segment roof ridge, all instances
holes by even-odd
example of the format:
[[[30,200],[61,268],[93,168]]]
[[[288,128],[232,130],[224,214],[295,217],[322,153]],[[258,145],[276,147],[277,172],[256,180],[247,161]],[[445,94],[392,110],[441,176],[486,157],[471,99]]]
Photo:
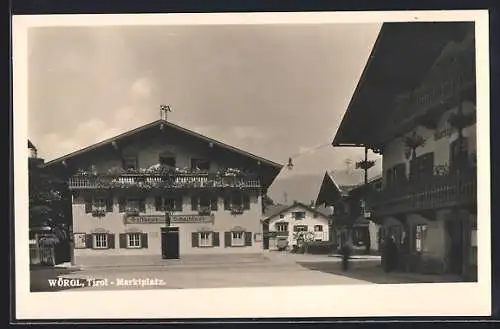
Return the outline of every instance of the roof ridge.
[[[207,141],[216,144],[221,147],[241,154],[245,156],[253,158],[266,163],[272,166],[282,168],[283,165],[273,161],[251,153],[225,143],[206,136],[198,132],[183,127],[177,124],[161,119],[159,119],[114,136],[67,154],[52,160],[45,163],[43,167],[47,167],[64,160],[84,153],[95,149],[120,139],[126,137],[153,127],[157,125],[163,124],[187,134]]]

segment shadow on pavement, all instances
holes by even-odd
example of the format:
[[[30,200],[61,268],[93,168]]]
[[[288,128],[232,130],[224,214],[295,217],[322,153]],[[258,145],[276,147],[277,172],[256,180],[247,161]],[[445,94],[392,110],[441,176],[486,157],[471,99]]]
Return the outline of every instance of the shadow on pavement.
[[[308,269],[351,278],[359,280],[362,280],[378,284],[391,284],[414,283],[421,283],[425,281],[413,280],[409,278],[399,277],[393,273],[385,273],[380,265],[380,261],[365,261],[359,262],[353,261],[349,263],[349,268],[347,271],[343,271],[341,267],[342,266],[340,262],[335,263],[331,262],[311,262],[297,263],[301,266]]]
[[[75,287],[53,286],[49,285],[49,280],[53,280],[57,279],[59,275],[62,275],[76,272],[77,270],[47,266],[39,265],[30,265],[30,292],[48,292],[66,290]]]

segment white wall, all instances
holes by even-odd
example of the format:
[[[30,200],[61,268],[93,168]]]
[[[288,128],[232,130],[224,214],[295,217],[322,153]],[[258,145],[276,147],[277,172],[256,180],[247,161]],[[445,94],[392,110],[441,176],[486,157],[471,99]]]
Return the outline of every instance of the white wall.
[[[440,131],[450,129],[448,119],[451,114],[457,112],[458,106],[452,108],[442,115],[436,130],[429,129],[419,126],[416,130],[417,134],[423,137],[426,141],[425,146],[416,149],[417,156],[430,152],[434,152],[434,162],[435,166],[440,165],[445,165],[449,164],[450,151],[449,147],[452,142],[458,138],[458,131],[453,130],[450,135],[435,139],[435,131]],[[410,159],[406,159],[404,142],[402,137],[393,140],[386,144],[383,153],[383,160],[382,164],[384,176],[386,171],[394,166],[403,162],[406,164],[406,168],[407,176],[409,173],[409,163]],[[476,125],[474,124],[462,130],[464,137],[468,138],[468,147],[470,153],[475,152],[476,148]],[[463,102],[463,113],[468,113],[475,110],[475,104],[468,102]],[[407,131],[407,137],[414,131]]]
[[[290,247],[297,243],[294,238],[294,225],[308,225],[308,232],[311,232],[315,234],[315,238],[320,239],[323,241],[329,241],[330,234],[329,233],[329,220],[324,217],[319,215],[315,217],[313,212],[304,208],[300,206],[296,206],[283,213],[283,219],[278,216],[270,220],[269,225],[269,232],[276,231],[276,223],[288,223],[288,242]],[[305,212],[305,218],[301,220],[296,220],[291,214],[296,211]],[[314,225],[320,225],[324,228],[322,232],[314,232]],[[274,241],[270,243],[270,249],[273,249]]]
[[[117,199],[114,200],[113,212],[106,213],[103,218],[93,217],[91,213],[85,213],[85,205],[82,197],[73,199],[73,233],[91,233],[100,231],[115,234],[115,248],[99,250],[91,249],[75,249],[75,259],[78,264],[80,257],[90,256],[94,257],[118,255],[161,255],[161,227],[165,227],[165,224],[124,224],[124,213],[119,213],[119,207]],[[179,249],[180,255],[189,254],[227,252],[231,253],[238,252],[262,252],[262,241],[257,241],[253,238],[251,247],[224,247],[224,232],[230,231],[235,227],[243,227],[247,232],[262,233],[260,222],[261,212],[261,196],[252,196],[250,205],[250,209],[239,215],[232,215],[229,210],[224,210],[223,198],[218,199],[218,211],[214,211],[215,220],[213,224],[198,223],[188,224],[171,224],[172,227],[179,227]],[[125,233],[129,231],[148,233],[148,248],[140,249],[120,249],[118,237],[120,233]],[[197,232],[202,229],[219,233],[220,247],[200,248],[193,248],[191,242],[191,232]],[[191,211],[191,197],[187,195],[183,197],[183,211],[174,213],[188,215],[197,214],[197,211]],[[141,215],[161,215],[165,213],[156,211],[153,197],[146,199],[146,212]]]

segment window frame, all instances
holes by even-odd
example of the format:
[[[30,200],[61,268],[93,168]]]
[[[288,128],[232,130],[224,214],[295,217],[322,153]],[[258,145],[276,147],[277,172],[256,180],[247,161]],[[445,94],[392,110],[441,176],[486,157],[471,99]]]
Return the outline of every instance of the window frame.
[[[142,248],[142,234],[137,232],[131,232],[126,234],[127,242],[127,249],[137,249]],[[133,245],[131,244],[132,240],[133,240],[139,244],[137,245]],[[132,239],[132,236],[136,236],[139,238],[137,239]]]
[[[199,232],[198,235],[198,246],[203,248],[212,247],[213,247],[213,242],[214,236],[213,232]],[[206,234],[206,238],[202,237]],[[205,241],[205,243],[201,242],[204,241]]]
[[[241,247],[245,246],[245,236],[244,232],[240,231],[234,231],[232,232],[231,233],[231,246],[234,247]],[[240,237],[235,237],[235,235],[240,235]]]
[[[108,249],[109,247],[108,234],[106,233],[96,233],[92,234],[92,239],[93,249]],[[97,242],[100,240],[99,237],[104,237],[103,241]],[[104,242],[104,245],[101,244]],[[100,244],[102,245],[97,245]]]
[[[314,225],[314,232],[324,232],[323,229],[323,225],[319,224],[315,224],[317,225]],[[317,230],[317,228],[320,228],[320,230]]]
[[[295,211],[292,213],[292,217],[296,220],[304,220],[306,217],[306,212],[304,211]],[[298,214],[301,214],[301,216],[298,216]]]
[[[279,222],[275,224],[275,228],[276,232],[288,232],[289,227],[289,223],[287,222]],[[284,227],[285,229],[286,230],[282,230],[279,228]]]
[[[294,225],[293,228],[293,232],[308,232],[308,225],[305,225],[301,224],[299,225]],[[301,230],[297,230],[298,228],[302,228]]]

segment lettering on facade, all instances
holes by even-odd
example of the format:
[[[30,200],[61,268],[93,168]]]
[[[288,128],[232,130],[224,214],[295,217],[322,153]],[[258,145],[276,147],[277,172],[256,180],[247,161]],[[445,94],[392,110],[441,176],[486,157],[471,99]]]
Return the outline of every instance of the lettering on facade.
[[[214,215],[208,215],[204,216],[202,215],[170,215],[170,223],[214,223]],[[162,224],[166,223],[165,215],[144,215],[142,216],[130,216],[124,219],[126,224]]]

